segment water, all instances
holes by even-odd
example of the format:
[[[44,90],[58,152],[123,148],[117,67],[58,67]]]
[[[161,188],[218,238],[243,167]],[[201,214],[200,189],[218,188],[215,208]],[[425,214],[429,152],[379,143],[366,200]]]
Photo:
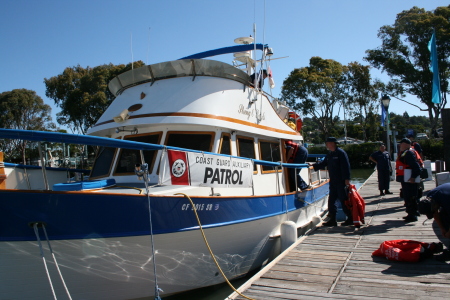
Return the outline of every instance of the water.
[[[213,286],[195,290],[167,297],[160,295],[163,300],[183,300],[187,299],[206,300],[223,300],[233,292],[227,283],[217,285]],[[374,171],[373,169],[356,169],[351,171],[351,184],[355,185],[357,189],[363,185],[368,178]],[[255,274],[260,270],[255,270],[244,277],[231,281],[232,285],[237,289],[247,281]]]
[[[358,190],[375,170],[371,168],[368,169],[357,169],[351,170],[351,176],[352,176],[351,180],[351,184],[354,184]]]

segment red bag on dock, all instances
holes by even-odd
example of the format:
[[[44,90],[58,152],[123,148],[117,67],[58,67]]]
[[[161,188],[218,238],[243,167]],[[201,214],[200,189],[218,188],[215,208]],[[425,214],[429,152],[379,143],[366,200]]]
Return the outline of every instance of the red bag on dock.
[[[412,240],[392,240],[390,241],[386,241],[381,244],[379,249],[378,249],[371,254],[374,256],[378,256],[385,257],[389,260],[403,261],[408,262],[417,262],[424,258],[431,256],[434,253],[442,252],[442,245],[439,245],[439,243],[428,243],[420,242]]]
[[[358,228],[364,223],[365,208],[365,204],[364,200],[358,192],[354,184],[349,184],[348,198],[345,202],[345,204],[352,214],[354,226]]]

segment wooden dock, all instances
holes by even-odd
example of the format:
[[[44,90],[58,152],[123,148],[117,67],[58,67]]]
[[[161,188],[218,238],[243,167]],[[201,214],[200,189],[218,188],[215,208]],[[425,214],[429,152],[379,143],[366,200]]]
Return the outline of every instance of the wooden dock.
[[[432,258],[416,263],[390,261],[382,257],[372,257],[372,252],[379,248],[383,240],[408,239],[426,242],[439,242],[435,232],[441,233],[435,222],[429,220],[424,223],[426,216],[420,216],[417,222],[405,223],[402,217],[406,215],[402,200],[399,196],[400,183],[391,182],[391,190],[395,194],[379,197],[377,175],[375,171],[359,191],[366,202],[366,225],[358,230],[353,227],[319,227],[309,235],[301,238],[240,288],[239,292],[250,298],[257,299],[375,299],[383,298],[394,299],[450,299],[450,265]],[[425,181],[425,193],[435,187],[435,181]],[[246,299],[234,292],[226,299]],[[441,242],[447,245],[449,241],[441,238]]]

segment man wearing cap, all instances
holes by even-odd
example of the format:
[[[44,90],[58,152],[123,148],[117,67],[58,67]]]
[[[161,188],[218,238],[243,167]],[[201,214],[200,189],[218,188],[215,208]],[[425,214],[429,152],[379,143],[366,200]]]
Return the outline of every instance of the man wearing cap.
[[[412,222],[417,221],[418,209],[418,195],[419,185],[415,179],[420,176],[421,168],[420,164],[421,160],[418,154],[411,146],[411,140],[405,138],[400,141],[399,150],[399,155],[396,161],[396,181],[401,183],[402,193],[405,203],[407,216],[404,218],[406,222]],[[406,181],[404,180],[405,170],[410,170],[410,178]]]
[[[370,155],[369,159],[375,163],[377,168],[378,185],[380,192],[380,196],[384,196],[386,194],[394,194],[389,191],[390,185],[390,175],[392,171],[391,162],[391,158],[389,154],[386,150],[386,146],[383,142],[378,149],[380,150],[375,152]]]
[[[350,185],[350,165],[348,157],[345,151],[338,147],[338,140],[334,137],[328,137],[326,141],[326,146],[329,151],[323,161],[313,164],[313,166],[315,171],[328,167],[330,182],[329,187],[328,210],[329,220],[322,225],[327,226],[336,226],[337,224],[336,218],[337,210],[336,201],[339,199],[344,212],[347,216],[347,220],[341,224],[342,226],[353,225],[353,221],[351,213],[344,203],[348,196],[346,187]]]
[[[303,164],[306,162],[308,155],[308,150],[303,146],[299,143],[291,140],[285,142],[285,147],[287,151],[286,157],[288,163],[299,164]],[[297,188],[300,188],[300,190],[306,190],[310,186],[304,181],[300,175],[301,169],[288,168],[289,182],[291,190],[295,190],[295,182],[297,177]]]
[[[439,227],[441,233],[444,238],[450,238],[450,183],[445,183],[435,188],[428,193],[426,199],[421,200],[419,203],[419,210],[420,214],[425,214],[428,219],[434,219]],[[450,252],[448,249],[444,251],[442,256],[443,260],[450,260]]]

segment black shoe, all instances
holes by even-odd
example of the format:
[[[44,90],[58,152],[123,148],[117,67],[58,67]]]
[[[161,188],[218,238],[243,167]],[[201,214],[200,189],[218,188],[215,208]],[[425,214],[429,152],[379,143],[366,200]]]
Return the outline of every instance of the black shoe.
[[[418,219],[416,215],[409,215],[404,218],[405,223],[413,222],[418,221]]]
[[[308,185],[302,188],[300,188],[301,191],[308,190],[306,189],[311,189],[311,185]]]
[[[331,219],[321,225],[326,226],[330,227],[333,226],[337,226],[337,223],[335,218],[329,218]]]
[[[384,196],[386,194],[382,191],[380,191],[380,196]]]
[[[348,219],[340,224],[342,226],[348,226],[353,225],[353,220],[349,218],[346,218]]]
[[[388,191],[390,190],[385,190],[385,194],[393,194],[393,192]]]
[[[420,216],[420,213],[418,212],[413,213],[415,214],[411,214],[414,216]],[[401,218],[406,219],[411,215],[408,215]]]

